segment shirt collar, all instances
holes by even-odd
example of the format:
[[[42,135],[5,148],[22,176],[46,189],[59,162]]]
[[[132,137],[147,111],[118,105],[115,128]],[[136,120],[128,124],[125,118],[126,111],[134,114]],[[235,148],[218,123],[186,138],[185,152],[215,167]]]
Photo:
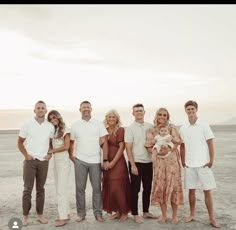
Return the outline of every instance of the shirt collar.
[[[134,124],[139,127],[143,127],[144,126],[144,122],[142,123],[141,123],[134,121]]]
[[[88,121],[81,118],[81,121],[85,123],[93,123],[93,121],[92,116]]]
[[[194,124],[191,124],[188,119],[187,125],[188,123],[188,126],[193,126],[201,124],[200,123],[200,121],[198,117],[196,121]]]
[[[36,117],[34,117],[33,120],[34,122],[40,125],[47,123],[48,122],[45,118],[44,121],[40,124],[36,119]]]

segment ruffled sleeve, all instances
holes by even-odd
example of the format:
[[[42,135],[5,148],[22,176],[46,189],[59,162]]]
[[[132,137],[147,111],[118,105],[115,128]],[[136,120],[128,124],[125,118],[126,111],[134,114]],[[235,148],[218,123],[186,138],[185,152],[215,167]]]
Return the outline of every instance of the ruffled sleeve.
[[[124,131],[125,131],[123,127],[120,127],[117,131],[116,133],[117,137],[117,143],[124,142]]]
[[[180,135],[177,128],[174,124],[170,124],[171,130],[171,132],[170,133],[173,138],[173,141],[179,144],[181,143],[181,140]]]
[[[146,132],[146,138],[145,145],[144,145],[146,148],[153,147],[155,143],[155,138],[154,140],[155,136],[154,131],[153,129],[148,129]]]
[[[68,132],[70,135],[70,129],[67,127],[66,126],[64,131],[63,138]]]

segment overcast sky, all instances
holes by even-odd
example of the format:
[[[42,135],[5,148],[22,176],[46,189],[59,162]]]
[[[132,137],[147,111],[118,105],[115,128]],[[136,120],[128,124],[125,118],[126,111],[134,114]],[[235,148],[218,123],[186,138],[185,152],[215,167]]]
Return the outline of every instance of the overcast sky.
[[[37,100],[42,99],[51,107],[68,109],[77,107],[82,100],[90,100],[94,108],[109,107],[113,108],[130,107],[137,102],[141,102],[147,107],[157,108],[161,106],[167,107],[171,111],[183,111],[183,104],[190,99],[195,99],[199,104],[199,108],[208,119],[223,120],[236,115],[236,25],[236,5],[104,5],[0,5],[0,109],[19,108],[32,108]]]

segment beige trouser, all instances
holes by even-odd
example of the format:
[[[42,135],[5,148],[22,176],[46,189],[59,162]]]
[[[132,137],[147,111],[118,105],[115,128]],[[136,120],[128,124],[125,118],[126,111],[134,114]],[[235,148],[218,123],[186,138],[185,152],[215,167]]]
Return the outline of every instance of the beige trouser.
[[[67,219],[69,214],[70,214],[69,199],[68,193],[69,185],[69,177],[71,165],[68,152],[66,150],[65,152],[61,152],[53,154],[54,162],[54,176],[56,191],[56,193],[58,208],[59,219]]]

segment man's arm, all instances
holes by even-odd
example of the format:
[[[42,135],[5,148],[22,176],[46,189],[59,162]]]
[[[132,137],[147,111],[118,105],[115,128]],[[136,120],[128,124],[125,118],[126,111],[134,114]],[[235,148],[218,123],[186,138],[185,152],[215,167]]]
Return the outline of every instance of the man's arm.
[[[209,155],[210,161],[204,166],[208,166],[210,169],[212,167],[214,159],[214,152],[213,139],[208,139],[207,142],[209,151]]]
[[[26,148],[25,150],[24,144],[23,144],[26,138],[23,138],[19,136],[18,139],[18,140],[17,144],[18,148],[22,154],[23,156],[24,154],[25,160],[33,160],[34,158],[30,155],[28,154]]]
[[[133,155],[132,150],[133,143],[127,142],[125,142],[126,151],[129,161],[131,165],[131,173],[135,175],[138,175],[138,170],[135,163]]]
[[[107,135],[100,137],[100,145],[103,151],[103,160],[108,160],[108,140]]]
[[[73,155],[74,151],[74,143],[75,141],[74,140],[70,140],[70,145],[68,151],[70,159],[73,161],[75,160],[75,156]]]
[[[108,140],[107,135],[100,137],[100,144],[102,149],[103,155],[103,167],[106,171],[108,168],[109,163],[108,160]]]
[[[180,148],[180,153],[182,165],[184,168],[186,166],[185,161],[185,147],[184,143],[181,143]]]

